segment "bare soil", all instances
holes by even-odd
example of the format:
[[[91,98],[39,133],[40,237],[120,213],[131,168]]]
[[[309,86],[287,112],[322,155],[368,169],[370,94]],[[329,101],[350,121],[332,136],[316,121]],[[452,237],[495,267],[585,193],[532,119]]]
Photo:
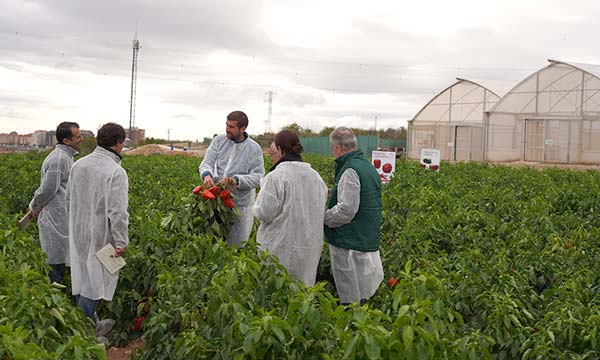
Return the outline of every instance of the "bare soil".
[[[106,350],[107,358],[109,360],[127,360],[131,359],[132,353],[137,349],[143,348],[144,342],[143,336],[139,338],[130,342],[127,346],[122,348],[112,347]]]
[[[168,145],[149,144],[138,147],[134,149],[123,152],[124,155],[149,155],[153,154],[170,155],[183,155],[203,157],[205,152],[205,148],[195,149],[190,149],[184,152],[183,148],[174,148],[172,151]]]

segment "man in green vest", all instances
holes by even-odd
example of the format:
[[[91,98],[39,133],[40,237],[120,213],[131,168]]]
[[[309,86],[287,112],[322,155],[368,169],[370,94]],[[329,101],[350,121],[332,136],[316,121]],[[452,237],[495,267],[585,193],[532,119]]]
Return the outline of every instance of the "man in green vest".
[[[324,219],[325,229],[325,238],[329,245],[332,272],[340,301],[343,305],[358,302],[362,304],[375,293],[383,279],[383,269],[379,251],[382,203],[380,178],[369,160],[357,146],[356,137],[350,128],[338,127],[330,135],[330,146],[335,159],[335,178]]]

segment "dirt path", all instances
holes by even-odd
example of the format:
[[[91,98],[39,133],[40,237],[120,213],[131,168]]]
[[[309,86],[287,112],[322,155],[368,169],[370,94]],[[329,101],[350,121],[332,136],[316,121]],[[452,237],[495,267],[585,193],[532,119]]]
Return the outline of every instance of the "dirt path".
[[[137,339],[130,342],[127,347],[121,348],[113,347],[109,348],[106,352],[108,360],[127,360],[131,359],[132,353],[134,350],[143,347],[144,343],[143,336]]]
[[[169,146],[165,145],[153,144],[148,144],[123,152],[123,154],[128,155],[149,155],[153,154],[170,155],[183,155],[203,157],[205,152],[205,148],[200,148],[189,150],[184,151],[183,148],[174,148],[172,151]]]

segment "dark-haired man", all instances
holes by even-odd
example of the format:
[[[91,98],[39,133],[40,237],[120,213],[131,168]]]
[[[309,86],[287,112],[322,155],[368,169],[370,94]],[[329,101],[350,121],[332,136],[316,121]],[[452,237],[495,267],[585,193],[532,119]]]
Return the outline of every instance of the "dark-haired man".
[[[124,128],[114,123],[107,123],[97,133],[97,145],[94,152],[82,158],[73,165],[69,179],[67,195],[69,219],[69,235],[72,293],[76,298],[78,307],[82,309],[85,315],[93,319],[96,324],[96,335],[101,336],[107,333],[115,321],[108,319],[99,322],[94,311],[102,299],[111,301],[117,285],[119,271],[112,274],[105,268],[95,254],[107,244],[111,244],[116,250],[115,256],[122,256],[128,245],[128,177],[121,165],[121,153],[126,136]]]
[[[252,229],[253,219],[252,210],[256,195],[256,190],[260,185],[260,181],[264,174],[264,162],[261,146],[251,139],[245,131],[248,125],[248,117],[243,111],[234,111],[227,116],[226,125],[226,134],[214,137],[199,168],[200,175],[205,186],[210,187],[218,182],[235,187],[236,205],[242,214],[230,227],[227,242],[233,246],[240,247],[248,238]]]
[[[52,267],[49,275],[51,282],[61,283],[65,273],[65,264],[68,264],[68,220],[65,208],[65,194],[71,168],[74,162],[74,158],[79,152],[83,138],[78,124],[73,122],[61,122],[56,129],[57,146],[45,159],[42,165],[40,186],[35,192],[29,205],[32,216],[39,216],[37,221],[41,248],[47,256],[48,264]]]

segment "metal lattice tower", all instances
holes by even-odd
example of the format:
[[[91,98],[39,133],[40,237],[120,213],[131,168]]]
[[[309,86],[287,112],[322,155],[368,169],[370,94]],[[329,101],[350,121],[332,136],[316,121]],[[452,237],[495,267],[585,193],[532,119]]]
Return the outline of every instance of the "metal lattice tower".
[[[268,99],[264,101],[268,101],[268,114],[267,119],[265,122],[265,133],[271,133],[272,131],[271,127],[272,121],[272,113],[273,97],[276,93],[272,91],[270,91],[265,93],[265,95],[268,95]]]
[[[133,41],[133,53],[132,68],[131,87],[130,110],[129,133],[129,139],[132,139],[132,128],[135,127],[135,108],[136,96],[137,74],[137,61],[140,43],[137,37],[137,33],[136,31]]]

